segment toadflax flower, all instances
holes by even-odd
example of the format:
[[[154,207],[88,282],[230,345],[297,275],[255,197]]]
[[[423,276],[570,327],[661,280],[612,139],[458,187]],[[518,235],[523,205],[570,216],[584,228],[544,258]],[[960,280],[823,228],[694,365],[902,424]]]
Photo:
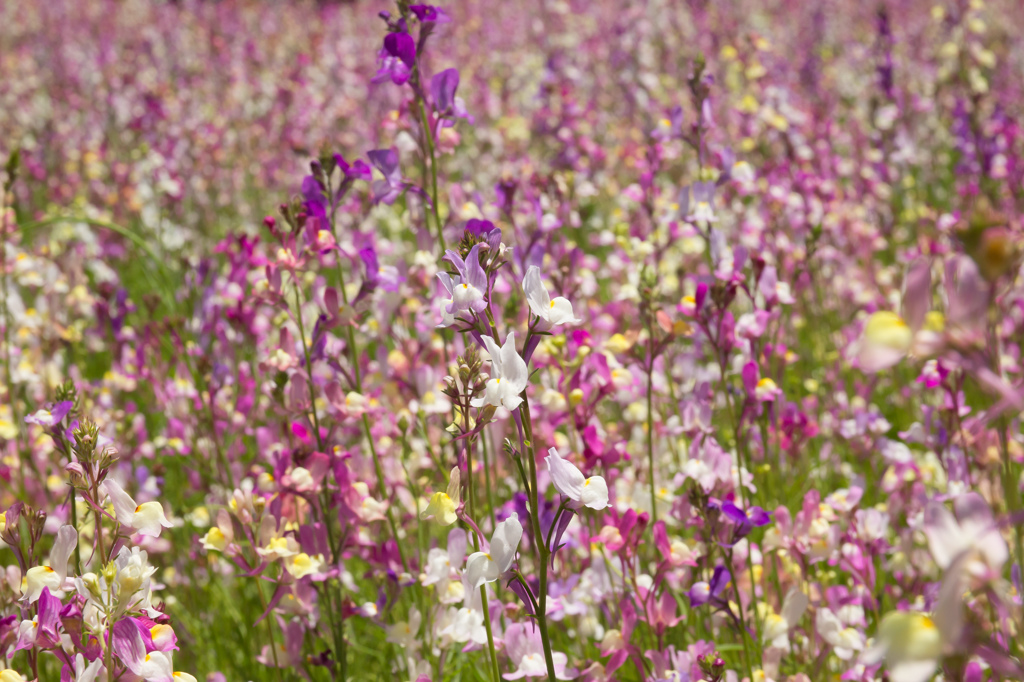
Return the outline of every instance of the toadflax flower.
[[[523,531],[517,513],[512,513],[509,518],[498,524],[492,536],[488,552],[476,552],[469,556],[466,568],[465,577],[468,584],[475,590],[483,584],[497,581],[502,575],[508,572],[514,560]]]
[[[509,332],[503,345],[500,349],[492,338],[488,336],[482,337],[486,348],[491,358],[492,374],[486,385],[484,397],[472,399],[471,406],[480,407],[485,405],[502,406],[511,411],[517,409],[522,402],[520,395],[528,384],[528,369],[526,363],[516,350],[514,332]]]
[[[767,646],[788,651],[790,646],[789,633],[800,621],[809,603],[809,598],[797,588],[791,588],[785,598],[780,612],[776,613],[765,603],[766,612],[763,618],[763,631],[762,636]]]
[[[25,573],[25,593],[23,598],[30,603],[37,601],[40,597],[44,588],[48,588],[52,591],[62,590],[67,576],[68,562],[74,549],[78,543],[78,533],[72,525],[64,525],[58,530],[57,537],[51,552],[48,565],[32,567]]]
[[[859,629],[844,622],[841,617],[825,606],[819,608],[816,614],[815,627],[822,639],[833,647],[833,653],[841,660],[850,660],[856,651],[864,650],[865,642],[865,636]]]
[[[545,328],[563,324],[571,324],[578,323],[582,321],[574,315],[572,305],[566,298],[562,297],[551,298],[548,291],[541,280],[540,271],[537,266],[531,266],[527,271],[523,281],[523,288],[531,311],[538,316]]]
[[[383,46],[378,55],[379,70],[373,81],[377,84],[389,78],[395,85],[401,85],[408,81],[416,61],[416,42],[409,34],[402,31],[390,32],[384,39]]]
[[[555,448],[550,448],[546,463],[551,476],[552,482],[558,492],[570,500],[566,506],[571,509],[578,509],[585,506],[595,510],[600,510],[608,507],[608,489],[605,479],[601,476],[594,476],[586,478],[576,466],[561,457]]]
[[[533,677],[547,677],[547,670],[542,643],[537,626],[533,623],[514,623],[507,628],[504,638],[507,655],[518,668],[512,673],[503,674],[504,680],[514,680]],[[564,652],[552,652],[555,676],[558,680],[572,680],[578,675],[577,669],[567,669],[568,659]]]
[[[157,537],[161,534],[161,528],[173,526],[166,517],[162,506],[158,501],[152,501],[137,505],[134,499],[124,491],[122,487],[113,479],[107,479],[100,486],[100,490],[109,497],[114,508],[117,520],[124,526],[132,528],[141,535]]]
[[[453,524],[457,519],[457,511],[460,504],[460,498],[461,476],[459,467],[455,467],[451,470],[449,483],[446,492],[437,492],[432,495],[426,508],[421,514],[421,518],[427,519],[432,517],[439,525],[446,526]]]
[[[943,638],[935,622],[926,614],[910,612],[891,612],[883,618],[873,645],[862,656],[860,661],[870,666],[885,659],[889,677],[892,682],[925,682],[931,678],[943,653]]]

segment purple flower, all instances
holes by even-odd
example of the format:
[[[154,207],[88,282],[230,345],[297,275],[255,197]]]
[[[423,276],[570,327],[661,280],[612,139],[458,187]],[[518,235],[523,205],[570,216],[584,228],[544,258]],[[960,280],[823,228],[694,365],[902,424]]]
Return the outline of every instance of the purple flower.
[[[511,213],[514,207],[514,200],[517,184],[514,180],[502,180],[495,185],[495,191],[497,198],[495,205],[501,210],[506,213]]]
[[[455,96],[459,83],[459,73],[457,69],[453,68],[449,68],[433,76],[431,80],[431,95],[434,103],[435,109],[439,115],[444,115],[454,108],[455,104]]]
[[[500,228],[496,227],[490,220],[474,219],[467,220],[465,227],[466,232],[479,238],[487,242],[492,252],[497,252],[500,246],[502,234]]]
[[[380,171],[384,178],[373,183],[374,202],[378,203],[383,202],[390,205],[406,190],[412,191],[421,196],[429,203],[429,198],[418,188],[404,181],[399,164],[399,158],[396,148],[369,151],[367,155],[374,167]]]
[[[29,424],[35,424],[45,427],[51,427],[61,422],[65,416],[69,413],[73,406],[73,401],[64,401],[56,404],[48,410],[46,409],[40,409],[33,413],[25,417],[25,422]]]
[[[475,120],[467,113],[463,99],[455,94],[459,84],[459,73],[457,69],[450,68],[435,75],[431,81],[431,95],[436,113],[440,118],[440,126],[445,127],[453,127],[456,118],[466,119],[470,124]]]
[[[339,154],[335,154],[334,159],[338,167],[344,175],[345,181],[364,180],[369,182],[372,177],[372,169],[363,161],[359,158],[351,165]]]
[[[407,32],[390,32],[385,38],[382,50],[378,53],[379,70],[374,79],[375,84],[389,78],[395,85],[402,85],[408,81],[416,60],[416,45],[414,40]]]
[[[669,113],[668,117],[662,118],[659,122],[652,135],[655,139],[666,140],[680,137],[682,133],[682,125],[685,119],[684,112],[682,106],[676,105]]]
[[[761,527],[771,523],[771,518],[769,513],[759,506],[751,506],[745,510],[730,502],[726,502],[721,505],[722,514],[735,524],[731,545],[749,534],[754,527]]]
[[[408,8],[417,18],[420,22],[427,23],[442,24],[451,22],[451,18],[445,11],[438,7],[430,5],[421,4],[417,5],[412,5]]]
[[[719,596],[728,584],[728,575],[724,565],[717,565],[714,571],[710,582],[701,581],[693,584],[688,594],[692,609],[710,602],[716,606],[722,606],[727,603]]]
[[[398,290],[401,278],[395,266],[380,266],[375,250],[369,247],[360,250],[358,254],[364,265],[366,275],[353,304],[363,299],[379,287],[386,291],[393,292]]]
[[[316,217],[326,221],[327,217],[326,209],[327,205],[322,186],[313,175],[308,175],[303,179],[301,191],[304,202],[304,206],[308,215]]]

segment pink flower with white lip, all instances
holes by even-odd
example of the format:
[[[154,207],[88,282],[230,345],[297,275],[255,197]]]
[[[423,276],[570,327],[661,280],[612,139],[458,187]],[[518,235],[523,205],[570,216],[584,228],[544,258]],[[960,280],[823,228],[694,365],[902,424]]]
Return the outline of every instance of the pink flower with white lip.
[[[558,492],[571,500],[566,506],[571,509],[578,509],[585,506],[595,510],[600,510],[608,507],[608,490],[606,482],[602,476],[594,476],[586,478],[576,466],[561,457],[555,448],[550,448],[546,463],[551,476],[552,482]]]
[[[502,675],[505,680],[514,680],[532,677],[547,677],[547,670],[540,635],[536,625],[516,623],[508,626],[504,637],[506,652],[511,660],[517,667],[516,671]],[[568,661],[566,654],[559,652],[552,652],[556,680],[571,680],[577,676],[577,670],[566,668]]]
[[[941,503],[935,502],[929,505],[925,513],[925,533],[928,539],[929,547],[937,565],[944,570],[949,570],[962,558],[964,562],[962,569],[975,581],[982,582],[1001,575],[1003,567],[1008,558],[1008,549],[988,506],[982,498],[974,492],[959,496],[955,502],[956,517]]]

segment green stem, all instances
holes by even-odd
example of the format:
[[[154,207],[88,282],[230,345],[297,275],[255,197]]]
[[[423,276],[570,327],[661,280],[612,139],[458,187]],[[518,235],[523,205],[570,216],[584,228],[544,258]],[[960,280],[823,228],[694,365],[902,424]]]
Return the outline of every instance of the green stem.
[[[496,525],[496,521],[494,511],[494,504],[491,486],[490,468],[488,458],[488,436],[486,426],[481,436],[483,464],[485,477],[485,484],[488,513],[492,523],[492,530]]]
[[[75,486],[71,485],[70,506],[71,523],[78,534],[78,519],[76,497],[76,491]],[[81,551],[80,548],[81,542],[77,542],[74,549],[75,557],[76,572],[79,577],[82,573]]]
[[[480,589],[485,628],[487,636],[492,677],[493,682],[501,682],[501,678],[497,658],[493,635],[486,589],[486,585],[481,585]]]
[[[652,529],[658,522],[653,439],[653,431],[654,427],[653,420],[653,357],[650,356],[653,339],[649,335],[649,351],[647,377],[647,407],[646,440],[649,471],[649,483],[651,499]]]
[[[419,104],[420,117],[430,159],[432,188],[431,189],[431,207],[437,229],[437,235],[442,255],[446,250],[446,245],[443,233],[443,226],[439,217],[438,204],[437,173],[437,165],[433,137],[427,117],[426,112],[426,108],[421,98]]]
[[[269,641],[269,645],[271,650],[275,668],[277,672],[278,679],[283,681],[283,671],[278,661],[277,651],[274,639],[273,630],[270,616],[265,619]],[[261,578],[257,578],[257,588],[263,612],[267,611],[267,602],[263,590]]]
[[[531,484],[529,494],[534,542],[537,546],[539,584],[538,607],[536,616],[542,642],[549,682],[555,682],[556,678],[550,641],[548,633],[546,615],[547,589],[547,561],[550,553],[541,541],[542,535],[539,518],[539,495],[537,471],[528,398],[524,389],[522,396],[523,426],[526,436],[524,456],[528,458]]]

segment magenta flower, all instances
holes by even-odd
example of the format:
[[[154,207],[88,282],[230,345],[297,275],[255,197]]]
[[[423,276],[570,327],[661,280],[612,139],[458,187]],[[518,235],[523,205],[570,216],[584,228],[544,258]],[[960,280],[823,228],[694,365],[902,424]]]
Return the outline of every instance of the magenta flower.
[[[395,85],[401,85],[407,82],[415,65],[416,59],[416,42],[408,33],[398,31],[390,33],[385,37],[382,48],[378,55],[379,70],[374,79],[375,84],[390,78]]]
[[[442,9],[435,6],[423,4],[412,5],[408,8],[417,18],[420,22],[425,23],[440,24],[449,23],[451,20],[450,16]]]

